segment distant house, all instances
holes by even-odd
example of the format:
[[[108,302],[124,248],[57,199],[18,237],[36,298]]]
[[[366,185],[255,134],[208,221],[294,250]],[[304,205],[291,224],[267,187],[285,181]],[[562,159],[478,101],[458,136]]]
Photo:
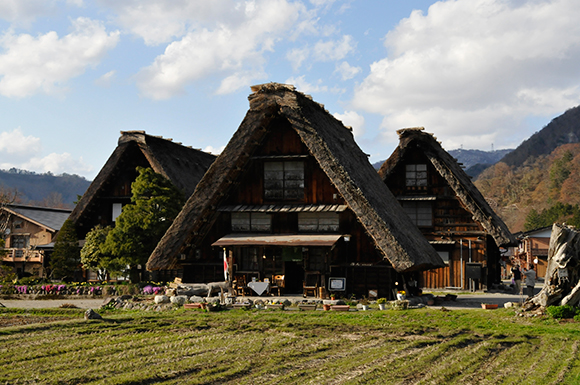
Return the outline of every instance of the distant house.
[[[26,276],[45,277],[47,272],[46,268],[48,262],[46,252],[52,249],[56,234],[70,214],[72,210],[40,207],[15,204],[11,204],[0,209],[0,220],[7,224],[4,236],[6,242],[4,251],[6,252],[2,257],[2,264],[13,267],[15,272],[21,277]]]
[[[548,253],[552,229],[552,225],[515,234],[519,243],[519,246],[514,255],[521,267],[525,267],[533,263],[536,268],[537,277],[543,278],[545,275],[547,267]]]
[[[76,226],[78,238],[83,239],[92,228],[99,224],[105,226],[114,224],[116,218],[121,212],[122,206],[130,203],[132,194],[131,185],[138,175],[137,167],[149,167],[171,180],[174,185],[183,191],[186,197],[190,196],[200,179],[215,159],[215,156],[157,136],[148,135],[143,131],[121,132],[117,147],[71,213],[70,218]]]
[[[236,283],[267,280],[287,293],[322,296],[334,289],[365,296],[371,291],[381,296],[392,298],[396,282],[401,283],[413,273],[444,265],[440,258],[409,219],[354,140],[352,132],[327,112],[324,107],[288,85],[272,83],[252,87],[249,111],[225,149],[208,171],[149,259],[147,266],[149,270],[173,270],[185,282],[224,281],[224,261],[229,275]]]
[[[488,286],[501,281],[501,248],[517,244],[515,238],[504,223],[492,209],[459,164],[441,146],[433,135],[425,132],[422,127],[398,130],[400,142],[396,149],[379,170],[379,175],[396,197],[407,214],[429,242],[437,251],[447,266],[443,268],[427,271],[422,274],[420,284],[425,287],[434,288],[453,287],[468,288],[481,283]]]

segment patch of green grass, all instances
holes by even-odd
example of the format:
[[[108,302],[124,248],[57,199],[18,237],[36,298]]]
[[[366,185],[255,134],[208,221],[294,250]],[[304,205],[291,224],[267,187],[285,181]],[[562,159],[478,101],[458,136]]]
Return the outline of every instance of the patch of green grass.
[[[235,384],[342,383],[346,384],[419,383],[451,384],[508,383],[572,383],[580,377],[579,343],[580,325],[572,322],[560,323],[550,318],[522,318],[505,308],[492,312],[473,310],[443,312],[431,309],[399,311],[348,312],[249,311],[235,310],[212,313],[179,309],[167,312],[103,311],[104,320],[84,321],[82,309],[29,310],[1,309],[0,322],[27,317],[38,322],[0,327],[0,383],[87,384],[205,384],[212,383]]]

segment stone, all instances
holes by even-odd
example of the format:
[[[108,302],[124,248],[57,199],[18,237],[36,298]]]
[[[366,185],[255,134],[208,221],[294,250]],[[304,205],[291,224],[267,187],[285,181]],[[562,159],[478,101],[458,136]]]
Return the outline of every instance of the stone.
[[[194,303],[200,303],[204,302],[204,298],[200,296],[194,295],[189,298],[189,302]]]
[[[170,301],[169,297],[168,297],[165,295],[158,295],[154,297],[154,300],[155,304],[169,303]]]
[[[102,319],[102,316],[94,311],[93,309],[89,309],[85,312],[84,316],[85,320],[96,319]]]
[[[180,305],[180,306],[186,303],[189,297],[180,295],[178,296],[174,296],[170,297],[170,302],[173,304]]]

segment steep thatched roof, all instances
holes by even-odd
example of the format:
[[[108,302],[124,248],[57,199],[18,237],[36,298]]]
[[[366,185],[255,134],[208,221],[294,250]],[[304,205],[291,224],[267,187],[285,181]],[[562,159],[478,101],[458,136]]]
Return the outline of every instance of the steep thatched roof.
[[[447,152],[442,147],[432,134],[424,132],[422,127],[398,130],[400,142],[398,146],[391,156],[384,162],[378,173],[385,182],[396,167],[402,160],[407,152],[413,150],[418,150],[425,154],[434,167],[454,191],[456,195],[465,207],[472,215],[474,220],[480,223],[483,227],[494,239],[498,246],[505,246],[518,244],[516,240],[509,230],[507,226],[493,210],[465,172],[454,158]]]
[[[148,270],[167,269],[177,266],[177,256],[189,245],[199,245],[217,217],[217,208],[225,195],[244,170],[245,166],[267,133],[283,124],[292,127],[354,213],[384,257],[388,259],[398,272],[412,271],[444,266],[440,258],[405,214],[392,194],[380,179],[365,155],[355,142],[351,131],[333,117],[320,105],[288,85],[272,83],[252,87],[253,94],[249,96],[250,108],[245,118],[222,153],[210,168],[181,212],[153,252],[147,264]]]
[[[74,209],[70,216],[71,220],[76,223],[112,176],[113,172],[124,158],[128,155],[130,151],[136,148],[142,153],[153,170],[171,180],[174,185],[183,191],[186,197],[190,196],[206,171],[216,158],[215,156],[193,148],[184,146],[171,140],[156,136],[148,135],[143,131],[122,131],[116,148]]]

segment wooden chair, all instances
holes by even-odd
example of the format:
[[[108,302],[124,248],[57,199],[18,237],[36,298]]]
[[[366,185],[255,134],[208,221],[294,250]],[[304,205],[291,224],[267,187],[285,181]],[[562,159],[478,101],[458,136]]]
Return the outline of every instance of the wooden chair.
[[[270,286],[270,294],[272,294],[276,291],[278,296],[281,296],[285,285],[284,275],[273,275],[272,278]]]
[[[233,288],[235,292],[236,295],[240,295],[245,296],[245,294],[248,290],[250,288],[248,288],[245,275],[237,275],[239,276],[235,276]]]
[[[317,272],[311,272],[313,273],[306,272],[305,275],[305,279],[303,283],[303,297],[307,297],[311,292],[313,297],[317,297],[318,293],[318,289],[319,281],[320,274]]]

